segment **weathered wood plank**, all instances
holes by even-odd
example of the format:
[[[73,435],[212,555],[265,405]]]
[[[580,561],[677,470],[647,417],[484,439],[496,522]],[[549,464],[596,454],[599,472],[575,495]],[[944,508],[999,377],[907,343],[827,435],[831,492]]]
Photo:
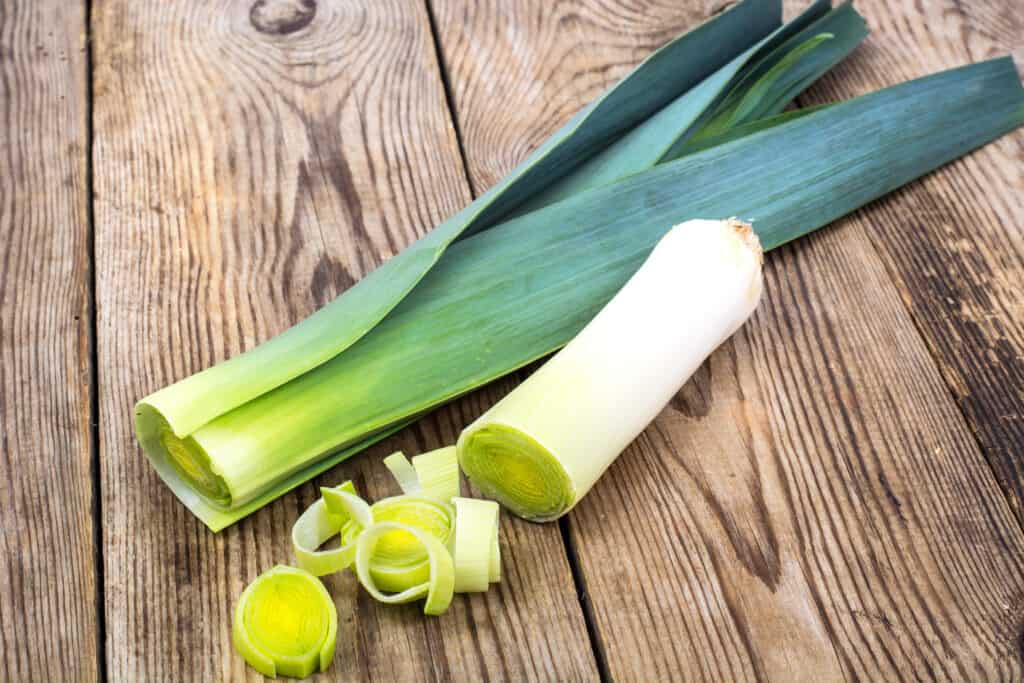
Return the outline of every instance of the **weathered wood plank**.
[[[1024,538],[872,244],[877,207],[769,256],[766,300],[749,326],[722,348],[568,519],[600,642],[613,678],[629,680],[838,679],[1020,677],[1019,641],[1024,623]],[[626,8],[606,3],[467,3],[433,0],[474,185],[488,186],[548,134],[662,40],[717,7],[698,3],[632,3]]]
[[[0,557],[0,680],[97,680],[99,666],[92,480],[90,306],[90,264],[86,162],[88,145],[85,16],[83,3],[54,0],[24,0],[0,5],[0,325],[0,533],[3,539]]]
[[[265,568],[290,559],[288,530],[301,510],[315,499],[317,486],[352,479],[372,497],[395,492],[378,460],[391,448],[414,452],[454,440],[453,414],[444,411],[218,535],[211,534],[173,499],[139,451],[132,436],[131,410],[134,400],[161,386],[257,343],[306,315],[470,199],[446,105],[425,7],[406,0],[350,2],[206,2],[144,3],[104,0],[95,4],[97,229],[103,486],[110,673],[127,680],[235,680],[249,673],[230,646],[230,613],[243,586]],[[558,529],[526,534],[525,523],[504,523],[507,551],[503,585],[483,596],[459,597],[445,618],[424,620],[419,606],[382,607],[356,590],[350,576],[333,577],[327,582],[337,599],[340,623],[338,652],[328,677],[339,680],[580,679],[593,673],[593,659]],[[474,410],[473,398],[451,410]]]
[[[1024,138],[1024,134],[1010,135],[897,195],[872,215],[871,236],[942,372],[944,378],[968,420],[1020,520],[1024,525],[1024,289]],[[874,37],[855,59],[838,69],[806,98],[808,102],[833,100],[961,64],[1001,56],[1013,51],[1024,57],[1024,10],[1019,4],[990,0],[970,3],[861,0],[857,4],[869,18]]]

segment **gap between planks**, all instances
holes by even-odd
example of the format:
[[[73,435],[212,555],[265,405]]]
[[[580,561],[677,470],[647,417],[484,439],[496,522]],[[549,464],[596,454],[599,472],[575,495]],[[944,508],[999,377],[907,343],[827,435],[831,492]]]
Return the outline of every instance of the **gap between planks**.
[[[100,681],[108,681],[106,662],[106,646],[105,585],[102,516],[102,489],[100,465],[99,407],[98,316],[96,261],[96,233],[95,229],[93,144],[95,135],[93,108],[93,45],[92,18],[93,0],[84,0],[85,70],[85,101],[86,137],[85,144],[86,234],[89,297],[88,355],[90,363],[89,382],[89,434],[92,451],[92,460],[90,469],[92,497],[91,508],[93,531],[94,573],[95,582],[97,675]]]

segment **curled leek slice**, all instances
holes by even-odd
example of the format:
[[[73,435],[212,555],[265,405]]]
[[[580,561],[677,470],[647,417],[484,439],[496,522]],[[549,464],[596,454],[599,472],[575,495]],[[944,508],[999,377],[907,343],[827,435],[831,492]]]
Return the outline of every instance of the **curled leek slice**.
[[[305,678],[315,672],[327,669],[334,655],[337,632],[337,612],[333,601],[321,582],[311,574],[300,569],[279,565],[257,577],[243,592],[235,611],[233,627],[233,640],[235,647],[249,665],[266,676],[275,677],[279,674],[295,678]]]
[[[425,597],[424,614],[439,615],[446,611],[452,600],[454,589],[454,567],[452,557],[444,543],[430,533],[419,528],[395,522],[374,522],[357,537],[355,567],[360,584],[378,601],[391,604],[410,602]],[[427,581],[411,586],[400,592],[384,593],[374,580],[371,564],[377,559],[376,552],[382,540],[396,533],[408,534],[421,544],[427,555],[429,568]]]
[[[419,479],[415,469],[403,452],[398,451],[383,459],[383,463],[387,469],[391,472],[402,491],[408,494],[415,494],[419,493]]]
[[[317,576],[321,576],[339,571],[348,567],[354,561],[355,549],[354,542],[342,540],[340,547],[327,550],[318,550],[321,545],[345,527],[361,529],[372,522],[370,507],[356,495],[352,482],[347,482],[335,488],[321,488],[323,497],[311,505],[298,519],[292,529],[293,551],[299,567]]]
[[[404,493],[417,495],[445,502],[449,501],[460,494],[459,465],[455,446],[449,446],[413,457],[411,463],[402,452],[397,452],[385,458],[383,462],[395,478]]]
[[[456,497],[452,499],[456,513],[454,549],[455,592],[482,592],[487,590],[491,582],[500,581],[500,548],[498,542],[498,527],[499,505],[494,501]]]
[[[374,583],[384,591],[397,593],[429,581],[430,563],[428,551],[416,537],[399,530],[387,534],[379,540],[369,567]],[[380,500],[370,508],[373,522],[390,522],[427,532],[440,541],[446,548],[450,548],[454,522],[454,511],[449,505],[418,496],[404,495]],[[345,547],[353,546],[366,526],[350,520],[341,530],[341,542]]]
[[[413,457],[412,464],[418,477],[421,495],[441,501],[447,502],[460,495],[460,475],[456,446],[449,446]]]

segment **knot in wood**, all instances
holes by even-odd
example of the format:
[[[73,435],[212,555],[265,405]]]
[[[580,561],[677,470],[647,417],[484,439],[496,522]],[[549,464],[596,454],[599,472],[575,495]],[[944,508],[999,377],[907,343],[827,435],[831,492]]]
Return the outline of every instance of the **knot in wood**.
[[[316,0],[256,0],[250,10],[250,21],[257,31],[265,34],[276,35],[285,35],[298,31],[311,23],[316,13]]]

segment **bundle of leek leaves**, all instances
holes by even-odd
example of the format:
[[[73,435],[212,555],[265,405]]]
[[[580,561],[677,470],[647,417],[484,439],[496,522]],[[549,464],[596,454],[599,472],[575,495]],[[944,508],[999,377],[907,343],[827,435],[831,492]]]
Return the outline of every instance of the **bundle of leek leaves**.
[[[158,391],[140,401],[136,408],[137,437],[166,484],[212,531],[220,530],[316,475],[411,423],[429,410],[546,355],[568,342],[635,272],[660,237],[672,226],[691,218],[738,216],[751,222],[766,251],[800,237],[1024,123],[1024,90],[1011,59],[1005,58],[954,69],[840,103],[808,109],[785,111],[794,98],[859,44],[867,34],[864,22],[849,3],[833,8],[828,0],[818,0],[795,19],[782,26],[781,0],[746,0],[661,48],[605,94],[577,114],[502,181],[304,321],[251,350]]]

